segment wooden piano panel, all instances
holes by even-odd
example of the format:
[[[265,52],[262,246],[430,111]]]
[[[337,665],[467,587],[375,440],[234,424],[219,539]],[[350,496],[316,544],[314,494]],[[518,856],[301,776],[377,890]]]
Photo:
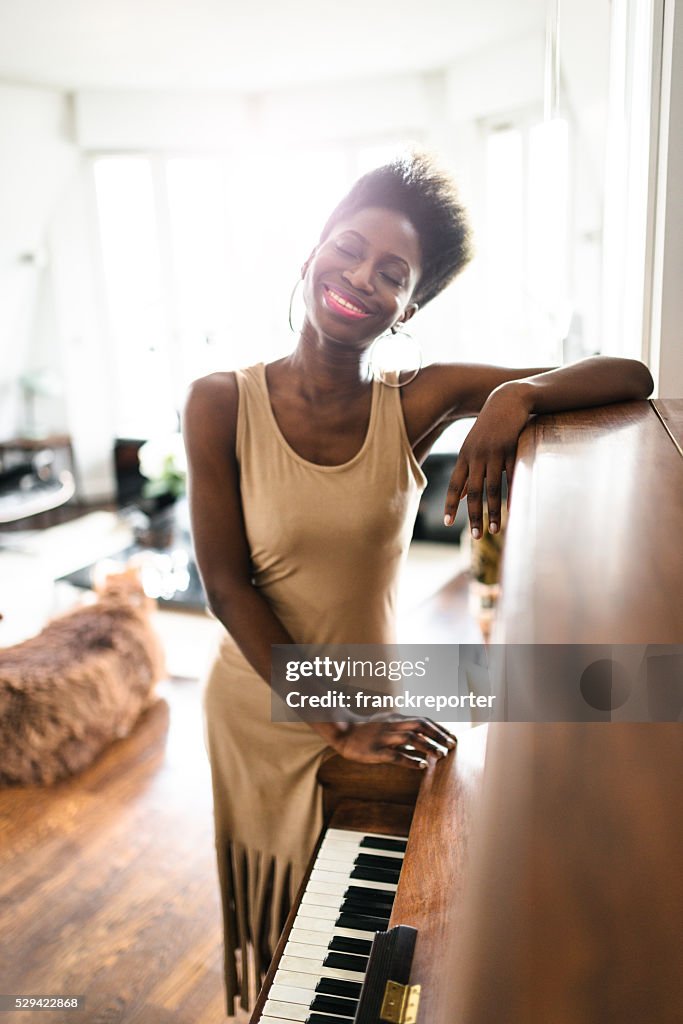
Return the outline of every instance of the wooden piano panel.
[[[679,599],[683,577],[683,460],[649,402],[642,401],[537,418],[522,435],[514,481],[503,568],[502,593],[495,639],[500,642],[561,643],[683,643],[683,603]],[[682,402],[668,404],[679,411],[683,422]]]
[[[437,1020],[462,1024],[585,1024],[596,1021],[624,1024],[678,1024],[683,1018],[683,973],[680,968],[683,931],[683,817],[681,810],[683,731],[680,723],[508,724],[490,726],[489,752],[467,876],[464,917],[455,922],[443,973],[451,973],[449,1009]],[[496,640],[512,643],[683,643],[683,457],[683,401],[642,402],[539,418],[522,436],[511,502]]]
[[[679,724],[506,724],[490,726],[490,754],[482,805],[471,852],[464,926],[453,928],[451,953],[441,961],[443,973],[451,976],[449,1009],[439,1017],[421,1017],[421,1021],[467,1024],[547,1024],[679,1024],[683,1016],[683,972],[680,965],[683,934],[683,822],[681,812],[681,780],[683,776],[683,735]]]
[[[427,1024],[448,1024],[455,1019],[448,1016],[449,985],[451,969],[445,954],[453,930],[459,930],[462,919],[471,831],[479,800],[486,744],[487,726],[481,726],[460,734],[456,750],[448,757],[425,771],[413,817],[409,841],[390,925],[407,924],[419,929],[411,973],[411,984],[422,985],[418,1020]]]

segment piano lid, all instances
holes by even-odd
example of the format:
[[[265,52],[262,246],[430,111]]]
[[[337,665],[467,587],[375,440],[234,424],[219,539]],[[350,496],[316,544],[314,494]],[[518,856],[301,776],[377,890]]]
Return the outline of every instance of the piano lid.
[[[651,403],[642,401],[539,417],[523,432],[518,449],[502,573],[502,592],[494,641],[503,643],[588,643],[668,644],[683,643],[683,603],[679,599],[683,569],[683,458]],[[683,437],[683,401],[663,403],[668,425],[674,436]]]

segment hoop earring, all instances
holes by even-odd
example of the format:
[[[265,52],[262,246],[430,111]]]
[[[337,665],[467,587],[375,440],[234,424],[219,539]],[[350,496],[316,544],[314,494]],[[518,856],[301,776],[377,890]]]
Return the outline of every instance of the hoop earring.
[[[293,308],[296,295],[299,288],[303,282],[303,278],[298,278],[291,292],[290,297],[288,311],[288,321],[289,327],[292,333],[299,334],[302,328],[297,329],[294,325],[293,320]]]
[[[418,375],[422,366],[423,354],[419,342],[410,334],[398,325],[394,326],[377,337],[372,344],[368,353],[368,366],[374,379],[387,386],[397,388],[403,387],[412,382]],[[400,380],[400,374],[407,369],[411,375],[404,380]]]

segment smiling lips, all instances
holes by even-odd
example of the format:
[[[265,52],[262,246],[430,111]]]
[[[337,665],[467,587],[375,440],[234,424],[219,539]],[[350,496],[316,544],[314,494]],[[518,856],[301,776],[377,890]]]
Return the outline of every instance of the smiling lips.
[[[371,312],[351,300],[351,298],[333,289],[328,285],[324,285],[324,299],[330,310],[350,319],[364,319],[372,315]]]

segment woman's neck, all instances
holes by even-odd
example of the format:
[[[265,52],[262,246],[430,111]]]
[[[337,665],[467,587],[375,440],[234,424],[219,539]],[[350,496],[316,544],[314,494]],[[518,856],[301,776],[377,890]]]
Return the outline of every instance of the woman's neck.
[[[303,330],[292,354],[283,360],[283,365],[295,378],[301,393],[312,399],[330,397],[354,396],[367,391],[370,381],[367,365],[366,350],[352,349],[341,344],[318,336],[314,332]]]

